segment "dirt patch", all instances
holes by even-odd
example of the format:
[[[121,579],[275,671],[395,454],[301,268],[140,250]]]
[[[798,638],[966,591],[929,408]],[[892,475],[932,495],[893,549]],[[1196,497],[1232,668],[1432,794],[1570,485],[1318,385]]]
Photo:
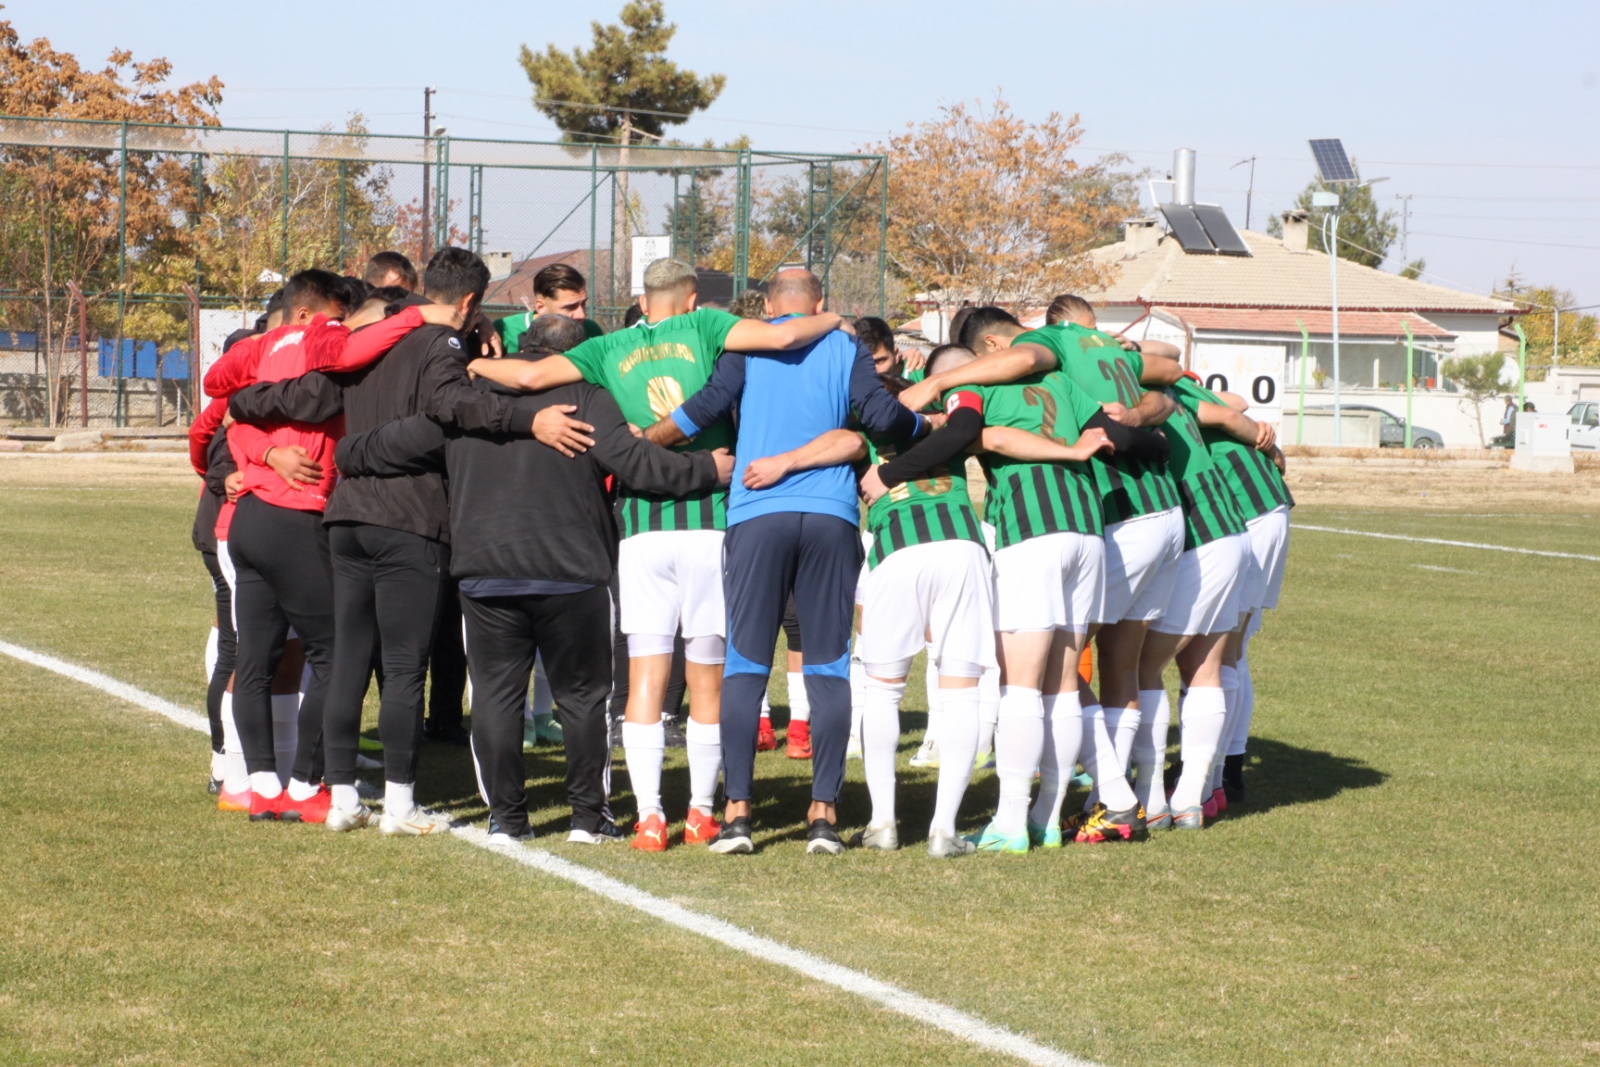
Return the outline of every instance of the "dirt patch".
[[[1505,467],[1472,469],[1435,464],[1412,467],[1355,464],[1336,466],[1289,459],[1287,481],[1298,503],[1358,507],[1454,510],[1504,510],[1591,513],[1600,507],[1600,470],[1588,465],[1572,474],[1541,474],[1515,471]]]
[[[191,467],[186,454],[93,452],[74,453],[0,452],[0,486],[102,487],[117,488],[186,488],[198,491],[200,480]]]

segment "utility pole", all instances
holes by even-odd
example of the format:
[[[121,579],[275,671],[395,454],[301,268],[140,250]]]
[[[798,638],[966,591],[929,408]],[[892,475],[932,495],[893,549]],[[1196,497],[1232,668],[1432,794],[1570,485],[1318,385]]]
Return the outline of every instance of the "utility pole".
[[[1410,264],[1408,252],[1408,237],[1409,203],[1412,198],[1412,194],[1396,195],[1395,198],[1403,201],[1401,245],[1401,255],[1402,269]]]
[[[431,168],[428,158],[431,147],[431,121],[435,116],[431,111],[431,99],[436,90],[432,87],[425,87],[423,123],[424,129],[421,211],[421,236],[420,247],[422,264],[426,263],[430,257],[431,232],[430,225],[430,184]]]
[[[1234,169],[1246,163],[1250,164],[1249,183],[1247,191],[1245,226],[1246,231],[1250,229],[1251,211],[1253,196],[1253,182],[1256,157],[1252,156],[1235,164],[1229,169]]]

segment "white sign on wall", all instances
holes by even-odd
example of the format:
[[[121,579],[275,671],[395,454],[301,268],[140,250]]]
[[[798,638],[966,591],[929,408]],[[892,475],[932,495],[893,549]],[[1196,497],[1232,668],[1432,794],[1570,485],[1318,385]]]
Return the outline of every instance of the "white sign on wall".
[[[1286,349],[1280,345],[1234,344],[1209,342],[1198,342],[1189,368],[1199,376],[1206,387],[1217,392],[1231,392],[1245,398],[1250,405],[1248,414],[1251,418],[1276,425],[1281,422],[1283,405],[1282,391]]]
[[[638,296],[644,292],[643,272],[649,264],[659,259],[671,257],[672,251],[672,239],[670,235],[636,236],[631,238],[631,295]]]
[[[260,309],[234,310],[220,310],[206,309],[200,311],[199,328],[199,361],[202,380],[211,367],[222,356],[222,347],[228,335],[239,329],[252,326],[260,314]],[[204,398],[208,404],[212,398],[207,394]]]

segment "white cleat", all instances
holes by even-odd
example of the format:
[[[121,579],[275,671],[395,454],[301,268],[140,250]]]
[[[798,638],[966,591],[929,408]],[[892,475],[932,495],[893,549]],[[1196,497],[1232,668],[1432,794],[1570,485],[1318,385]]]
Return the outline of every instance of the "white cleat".
[[[910,767],[923,768],[939,768],[939,753],[937,741],[932,738],[925,738],[918,750],[909,761]]]
[[[387,811],[380,817],[379,828],[381,833],[390,836],[423,836],[442,830],[446,824],[420,807],[414,805],[410,812],[400,815],[391,815]]]
[[[331,805],[325,822],[328,829],[337,832],[347,832],[366,827],[370,824],[373,812],[364,805],[359,805],[354,811],[348,811]]]
[[[976,853],[976,845],[960,836],[952,836],[937,830],[930,831],[928,842],[928,855],[933,858],[950,858],[970,855]]]

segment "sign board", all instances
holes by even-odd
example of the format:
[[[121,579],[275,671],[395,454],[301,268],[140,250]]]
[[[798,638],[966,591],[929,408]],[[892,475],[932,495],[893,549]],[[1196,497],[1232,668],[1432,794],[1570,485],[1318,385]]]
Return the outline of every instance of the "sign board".
[[[239,329],[253,326],[260,313],[258,309],[235,310],[218,310],[204,309],[199,312],[199,361],[202,380],[213,364],[221,357],[223,343],[230,334]],[[207,394],[203,399],[207,404],[212,398]]]
[[[1199,341],[1195,346],[1190,368],[1208,389],[1218,392],[1231,392],[1244,397],[1250,406],[1247,413],[1253,419],[1277,425],[1281,422],[1283,405],[1282,391],[1286,349],[1281,345],[1235,344]]]
[[[638,296],[644,292],[643,272],[649,264],[659,259],[671,257],[672,251],[672,239],[670,235],[636,236],[631,238],[631,295]]]
[[[1515,430],[1515,450],[1538,455],[1566,455],[1570,453],[1569,431],[1573,422],[1567,412],[1549,413],[1522,411],[1516,413]]]

